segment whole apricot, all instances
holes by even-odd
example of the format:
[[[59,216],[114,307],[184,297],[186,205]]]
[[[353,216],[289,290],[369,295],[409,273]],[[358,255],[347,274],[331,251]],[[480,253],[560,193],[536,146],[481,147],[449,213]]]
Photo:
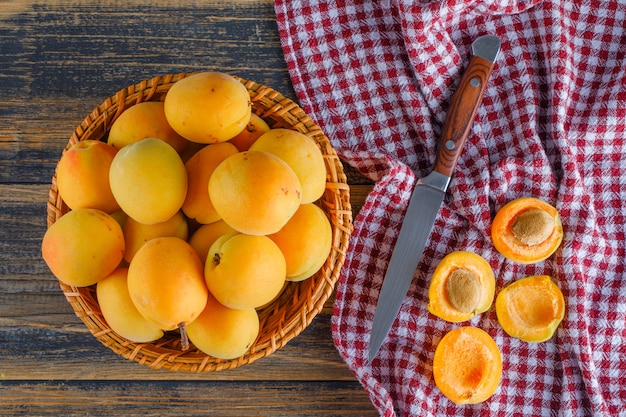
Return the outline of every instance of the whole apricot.
[[[129,266],[128,273],[128,285],[130,297],[137,309],[145,318],[154,323],[164,330],[180,329],[183,342],[183,349],[187,349],[185,326],[196,319],[204,309],[208,296],[208,291],[204,278],[203,267],[196,253],[185,240],[175,237],[158,237],[148,241],[138,250]]]
[[[314,204],[302,204],[281,230],[274,234],[268,235],[280,248],[286,260],[286,275],[288,281],[301,281],[308,278],[320,269],[325,262],[330,252],[332,241],[332,231],[330,223],[322,209]]]
[[[204,265],[211,246],[220,237],[227,234],[234,234],[236,231],[225,222],[223,220],[219,220],[209,224],[201,225],[191,236],[188,241],[189,243],[194,249],[200,258],[203,265]]]
[[[250,120],[245,129],[229,141],[231,143],[240,151],[244,151],[249,150],[250,146],[264,133],[270,130],[269,125],[259,116],[253,113],[252,112]]]
[[[96,288],[97,298],[103,317],[112,330],[128,340],[139,343],[144,343],[156,340],[163,336],[163,332],[160,327],[144,318],[139,312],[131,300],[127,284],[127,280],[128,268],[117,268],[113,273],[97,283]]]
[[[189,339],[198,349],[211,356],[222,359],[233,359],[241,356],[246,353],[256,339],[259,333],[259,318],[257,312],[254,308],[244,309],[231,309],[220,304],[210,293],[205,309],[197,319],[187,325],[187,331]]]
[[[51,271],[59,280],[68,285],[79,287],[90,286],[103,279],[116,269],[122,260],[125,247],[122,229],[115,219],[101,210],[80,208],[68,212],[51,225],[45,233],[42,242],[42,257]]]
[[[436,348],[433,361],[433,374],[436,385],[445,396],[456,404],[476,404],[484,401],[493,395],[500,382],[502,371],[502,360],[499,348],[491,336],[483,330],[475,327],[465,326],[450,331],[441,339]]]
[[[237,231],[248,234],[257,235],[266,235],[278,232],[287,222],[300,206],[302,192],[299,180],[293,170],[281,159],[267,152],[254,151],[238,152],[227,158],[215,168],[210,178],[208,187],[209,195],[215,209],[222,219]]]
[[[152,224],[163,222],[171,218],[176,212],[180,210],[187,194],[187,176],[185,167],[179,155],[170,145],[159,139],[148,138],[126,146],[120,149],[112,162],[109,174],[111,189],[122,210],[139,223]]]
[[[148,101],[135,104],[123,111],[119,117],[115,120],[111,126],[107,140],[108,144],[118,149],[146,138],[157,138],[164,141],[170,145],[179,153],[183,152],[188,144],[187,140],[172,129],[165,117],[164,106],[163,102],[158,102]]]
[[[284,128],[270,129],[258,138],[250,147],[250,151],[264,151],[274,154],[286,162],[295,172],[300,182],[302,189],[301,203],[312,203],[322,196],[326,185],[326,167],[322,153],[314,140],[300,132]]]
[[[496,299],[496,312],[498,321],[507,334],[511,336],[527,342],[542,342],[551,338],[564,317],[565,311],[565,300],[561,291],[549,276],[545,275],[531,276],[520,279],[509,284],[501,290]]]
[[[127,219],[123,226],[123,230],[126,250],[123,258],[130,263],[138,250],[146,242],[156,237],[175,236],[187,241],[188,235],[188,224],[186,219],[182,212],[178,211],[174,216],[164,222],[152,224],[142,224],[131,218]]]
[[[164,103],[165,114],[168,122],[176,132],[191,141],[201,143],[216,143],[229,140],[241,132],[249,122],[251,115],[251,107],[250,96],[246,87],[230,75],[219,72],[200,72],[182,79],[173,84],[166,95]]]
[[[265,304],[273,299],[281,290],[285,281],[286,267],[284,256],[276,244],[266,236],[256,236],[237,233],[223,236],[217,239],[211,247],[205,265],[205,277],[207,285],[210,291],[221,304],[234,309],[245,309],[256,308]]]
[[[225,142],[205,146],[189,159],[185,164],[188,180],[188,189],[186,197],[182,207],[183,212],[190,218],[195,220],[199,223],[206,224],[214,222],[220,219],[220,217],[213,205],[209,196],[208,185],[210,177],[217,166],[226,158],[238,152],[236,147],[232,143]]]
[[[92,140],[86,140],[78,142],[65,151],[58,163],[56,171],[58,190],[64,201],[70,209],[83,208],[90,208],[99,209],[110,214],[117,210],[119,206],[112,193],[109,181],[109,170],[117,150],[103,142]]]

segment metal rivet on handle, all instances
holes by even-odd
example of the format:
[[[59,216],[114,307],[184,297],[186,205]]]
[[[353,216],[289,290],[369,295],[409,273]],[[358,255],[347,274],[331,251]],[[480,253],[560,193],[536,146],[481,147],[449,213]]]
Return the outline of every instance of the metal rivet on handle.
[[[454,141],[450,140],[449,140],[445,142],[445,145],[448,150],[453,150],[455,148],[455,144]]]
[[[470,79],[470,85],[473,87],[478,87],[480,86],[480,82],[479,78],[475,77]]]

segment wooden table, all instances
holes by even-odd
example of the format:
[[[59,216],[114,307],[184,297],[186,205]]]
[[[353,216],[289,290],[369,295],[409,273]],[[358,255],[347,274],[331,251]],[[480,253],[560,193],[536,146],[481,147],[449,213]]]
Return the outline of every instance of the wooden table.
[[[377,415],[372,404],[333,347],[330,329],[332,299],[308,329],[281,350],[248,366],[205,375],[154,370],[119,357],[94,339],[73,312],[40,255],[40,242],[46,228],[46,204],[50,181],[56,163],[73,130],[92,109],[121,88],[159,74],[207,70],[229,72],[272,87],[295,100],[282,54],[271,0],[144,1],[66,0],[44,1],[0,1],[0,333],[0,415],[97,416],[101,415],[268,416]],[[350,178],[355,215],[372,184],[346,167]]]

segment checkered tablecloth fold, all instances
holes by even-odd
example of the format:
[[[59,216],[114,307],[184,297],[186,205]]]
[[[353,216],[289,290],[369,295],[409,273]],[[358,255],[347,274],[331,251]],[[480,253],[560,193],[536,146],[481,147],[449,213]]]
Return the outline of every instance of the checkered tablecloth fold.
[[[332,321],[333,338],[340,354],[362,384],[381,416],[554,416],[626,416],[626,230],[626,3],[622,0],[579,1],[537,0],[359,1],[275,0],[276,15],[287,66],[300,104],[324,130],[342,158],[376,183],[355,220],[355,228],[337,291]],[[498,390],[487,402],[473,406],[456,406],[437,391],[432,376],[432,359],[437,342],[454,326],[429,314],[426,308],[429,279],[439,260],[453,250],[470,250],[486,258],[496,274],[497,290],[522,276],[550,274],[566,296],[567,314],[552,340],[534,345],[507,336],[499,325],[493,308],[468,323],[486,330],[499,345],[503,358],[503,376]],[[437,143],[448,104],[469,59],[471,42],[482,34],[495,34],[501,39],[502,49],[445,199],[410,288],[392,330],[372,364],[367,363],[370,329],[385,271],[416,179],[432,171]],[[506,261],[491,245],[490,228],[494,213],[508,201],[523,196],[536,196],[558,207],[566,233],[561,248],[550,259],[530,266]]]

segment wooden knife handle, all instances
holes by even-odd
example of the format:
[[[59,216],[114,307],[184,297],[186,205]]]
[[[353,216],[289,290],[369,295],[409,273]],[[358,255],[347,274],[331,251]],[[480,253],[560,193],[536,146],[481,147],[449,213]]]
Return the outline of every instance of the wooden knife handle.
[[[435,163],[434,170],[448,177],[452,175],[465,142],[471,129],[477,109],[481,101],[494,63],[475,55],[471,59],[465,72],[461,79],[458,87],[451,100],[443,126],[439,147]]]

